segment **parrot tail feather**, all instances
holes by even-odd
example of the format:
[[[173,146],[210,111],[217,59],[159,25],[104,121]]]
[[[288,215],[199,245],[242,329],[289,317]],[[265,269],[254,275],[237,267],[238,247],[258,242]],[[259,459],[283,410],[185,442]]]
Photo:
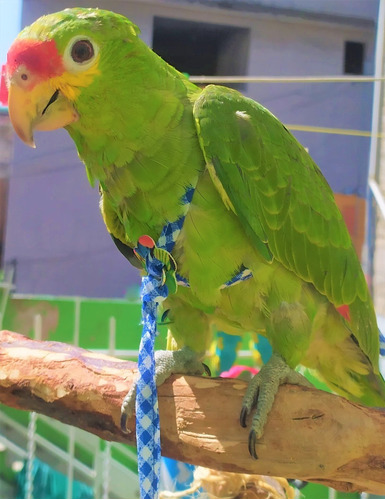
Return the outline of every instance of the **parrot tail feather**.
[[[330,388],[338,394],[352,401],[371,407],[385,407],[385,381],[380,373],[376,374],[373,370],[367,371],[365,373],[349,370],[345,372],[345,377],[340,384],[338,379],[332,380],[329,374],[323,377]]]
[[[372,362],[361,348],[356,337],[353,333],[345,331],[345,339],[334,335],[335,343],[327,342],[323,339],[317,338],[318,342],[314,342],[306,360],[304,364],[309,368],[315,370],[332,391],[352,401],[371,407],[385,407],[385,381],[378,369],[378,364]],[[345,328],[349,325],[344,324]]]
[[[367,375],[365,375],[354,373],[349,373],[350,377],[354,379],[361,389],[362,390],[361,395],[356,398],[352,394],[348,397],[352,400],[370,407],[385,407],[385,381],[381,374],[375,374],[373,371]]]

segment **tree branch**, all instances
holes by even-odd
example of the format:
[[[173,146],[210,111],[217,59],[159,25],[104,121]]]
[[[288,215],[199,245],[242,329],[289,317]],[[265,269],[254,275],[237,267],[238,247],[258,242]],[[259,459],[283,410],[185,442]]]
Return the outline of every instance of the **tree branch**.
[[[248,430],[239,426],[239,413],[246,383],[236,379],[216,379],[182,376],[173,376],[158,389],[163,455],[187,462],[221,470],[289,477],[322,483],[343,491],[365,491],[379,495],[385,494],[385,448],[383,442],[385,431],[385,411],[377,409],[367,408],[319,390],[287,385],[280,388],[262,439],[257,444],[258,461],[250,459],[247,448]],[[0,402],[11,407],[39,412],[97,435],[104,439],[131,444],[135,442],[134,417],[128,421],[129,431],[126,436],[119,428],[121,402],[137,374],[135,363],[123,361],[58,342],[35,341],[13,332],[1,331],[0,336]]]

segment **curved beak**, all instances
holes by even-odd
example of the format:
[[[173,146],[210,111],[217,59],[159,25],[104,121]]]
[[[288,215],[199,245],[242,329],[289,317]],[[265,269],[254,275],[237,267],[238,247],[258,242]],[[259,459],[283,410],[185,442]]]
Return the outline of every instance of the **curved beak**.
[[[78,120],[79,116],[72,103],[58,89],[53,91],[52,86],[48,80],[35,85],[32,89],[25,88],[17,82],[11,81],[9,87],[8,103],[9,115],[12,124],[17,134],[21,140],[29,146],[35,147],[33,135],[34,130],[52,130],[66,126]]]

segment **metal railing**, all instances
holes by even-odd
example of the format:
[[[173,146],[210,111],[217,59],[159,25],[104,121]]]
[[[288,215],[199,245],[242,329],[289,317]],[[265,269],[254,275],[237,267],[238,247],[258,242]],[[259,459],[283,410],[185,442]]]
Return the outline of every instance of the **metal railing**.
[[[56,464],[53,468],[65,474],[68,480],[66,498],[72,498],[74,480],[80,480],[92,488],[95,498],[139,498],[139,487],[136,471],[137,457],[135,451],[120,443],[108,443],[87,432],[33,412],[30,413],[28,425],[23,425],[7,416],[0,408],[0,443],[20,460],[26,460],[26,480],[25,489],[27,498],[33,498],[33,482],[32,467],[35,457],[49,464]],[[56,442],[65,440],[67,445],[65,450],[41,435],[38,430],[38,422],[44,422],[57,437]],[[112,316],[109,321],[108,347],[105,351],[112,356],[118,353],[115,349],[116,319]],[[75,299],[75,311],[73,335],[73,344],[78,344],[80,327],[81,301]],[[86,450],[93,455],[93,462],[92,466],[83,462],[76,456],[76,452],[79,448]],[[34,338],[38,340],[42,339],[42,317],[38,313],[34,318]],[[126,461],[133,464],[133,471],[112,456],[116,453]]]
[[[15,460],[27,461],[27,468],[25,490],[28,498],[32,498],[33,486],[32,465],[35,458],[52,465],[54,469],[67,475],[68,480],[66,498],[72,498],[73,483],[75,479],[83,482],[92,488],[95,498],[138,498],[139,490],[137,477],[134,472],[113,458],[114,450],[135,464],[136,458],[136,453],[120,443],[110,443],[103,449],[103,444],[101,439],[89,433],[35,413],[30,414],[29,425],[23,426],[0,410],[0,442]],[[51,427],[52,431],[62,439],[67,439],[67,449],[63,449],[41,435],[36,430],[39,421],[44,422],[46,427]],[[93,462],[90,466],[75,456],[75,451],[79,447],[93,454]],[[73,436],[73,440],[68,440],[69,431]],[[72,474],[68,475],[69,466]]]

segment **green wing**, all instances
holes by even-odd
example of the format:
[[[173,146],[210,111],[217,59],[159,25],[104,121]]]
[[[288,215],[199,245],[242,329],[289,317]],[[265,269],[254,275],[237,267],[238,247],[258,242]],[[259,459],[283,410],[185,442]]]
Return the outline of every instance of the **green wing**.
[[[361,347],[376,368],[378,364],[378,333],[374,311],[365,280],[360,264],[341,214],[335,202],[333,193],[319,169],[306,151],[276,117],[261,105],[233,90],[222,87],[210,85],[203,90],[194,104],[194,115],[200,143],[211,175],[225,202],[229,200],[247,233],[266,260],[275,259],[302,279],[309,282],[335,306],[349,305],[350,317],[350,327]]]

